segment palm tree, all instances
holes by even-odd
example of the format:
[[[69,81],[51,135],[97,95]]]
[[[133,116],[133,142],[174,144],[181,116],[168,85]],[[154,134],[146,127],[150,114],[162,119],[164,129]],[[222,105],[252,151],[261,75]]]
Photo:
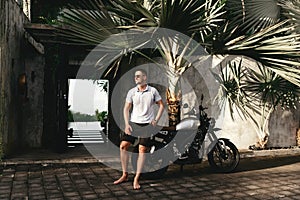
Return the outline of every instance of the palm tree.
[[[231,114],[237,111],[242,119],[250,119],[259,139],[257,147],[264,148],[268,141],[269,136],[268,127],[268,122],[273,111],[279,108],[286,109],[295,109],[300,100],[300,89],[294,85],[294,84],[280,76],[273,71],[265,67],[258,63],[257,65],[253,64],[247,66],[243,65],[243,61],[241,58],[240,60],[226,63],[226,66],[221,66],[219,73],[214,74],[221,86],[217,98],[222,107],[228,106]]]
[[[212,55],[232,55],[250,57],[258,62],[258,68],[247,70],[251,75],[246,76],[242,61],[232,67],[224,66],[216,76],[221,84],[221,89],[218,99],[231,107],[235,107],[246,117],[250,116],[250,110],[258,112],[258,106],[264,105],[264,112],[259,112],[263,116],[263,119],[267,119],[271,110],[287,100],[281,100],[279,94],[269,98],[268,94],[271,90],[260,91],[261,87],[258,86],[265,75],[273,78],[267,80],[273,87],[288,83],[292,86],[288,88],[293,90],[300,85],[299,56],[300,39],[299,28],[299,18],[293,16],[299,16],[299,1],[263,0],[250,1],[238,0],[180,0],[176,1],[168,0],[120,0],[110,1],[105,4],[100,0],[87,0],[80,6],[74,6],[64,12],[62,16],[62,25],[68,28],[63,30],[64,35],[74,41],[87,44],[96,45],[113,35],[118,34],[125,30],[142,30],[149,27],[170,29],[186,35],[196,41]],[[194,65],[185,59],[187,55],[192,53],[195,48],[189,40],[182,44],[176,39],[176,35],[165,35],[155,40],[156,50],[164,60],[166,68],[171,76],[168,91],[168,103],[174,102],[177,109],[180,101],[180,92],[175,92],[178,79],[186,69]],[[151,59],[149,52],[138,51],[125,51],[130,54],[139,54]],[[124,54],[121,48],[128,50],[128,45],[118,44],[120,52],[118,61],[123,59]],[[262,94],[260,104],[248,104],[251,99],[255,99]],[[109,71],[117,70],[119,66],[116,61]],[[142,42],[136,42],[136,46],[142,46]],[[280,85],[272,85],[273,81]],[[174,119],[174,123],[178,123],[178,119]],[[297,92],[291,92],[297,97]],[[178,48],[181,44],[184,48]],[[226,75],[224,69],[228,69]],[[173,111],[178,112],[175,108]]]
[[[110,36],[125,30],[139,30],[149,27],[157,27],[170,29],[187,35],[202,42],[223,19],[219,18],[224,12],[220,1],[192,1],[188,0],[172,1],[167,0],[159,1],[136,1],[118,0],[110,2],[105,6],[100,0],[94,1],[87,1],[79,7],[74,7],[63,14],[63,24],[71,28],[63,31],[67,37],[77,42],[82,42],[88,44],[96,45],[102,42]],[[174,125],[179,122],[179,107],[181,95],[180,90],[176,92],[177,84],[181,75],[191,64],[182,59],[186,56],[187,52],[191,52],[189,45],[190,41],[186,41],[184,49],[179,47],[176,33],[169,35],[157,34],[161,37],[152,39],[156,44],[161,56],[164,58],[165,68],[169,77],[169,87],[167,91],[167,101],[169,105],[170,125]],[[120,59],[124,56],[122,49],[120,52]],[[138,46],[145,41],[134,43]],[[122,44],[116,44],[120,50]],[[113,65],[112,68],[118,68],[118,65]],[[128,48],[127,42],[124,47],[124,49]],[[136,51],[132,51],[131,53],[136,53]],[[92,26],[93,29],[87,28]]]
[[[299,16],[299,1],[257,1],[242,5],[240,1],[231,0],[229,12],[236,14],[236,20],[227,22],[228,26],[228,30],[238,29],[243,35],[238,35],[232,38],[236,31],[231,32],[234,34],[227,35],[231,31],[222,33],[223,38],[221,43],[228,47],[220,48],[229,54],[241,55],[245,55],[256,60],[258,64],[251,67],[247,66],[241,61],[238,63],[229,63],[221,69],[219,74],[215,74],[221,85],[221,89],[218,96],[219,102],[223,105],[228,104],[231,111],[238,110],[243,116],[252,121],[259,139],[258,143],[261,148],[264,148],[268,141],[269,135],[267,128],[269,118],[272,112],[279,107],[286,109],[293,109],[299,101],[299,74],[298,70],[299,66],[299,19],[291,16]],[[252,117],[255,113],[259,115],[259,118]],[[236,23],[242,24],[236,28]],[[252,27],[253,22],[258,25]],[[261,21],[253,19],[263,19]]]

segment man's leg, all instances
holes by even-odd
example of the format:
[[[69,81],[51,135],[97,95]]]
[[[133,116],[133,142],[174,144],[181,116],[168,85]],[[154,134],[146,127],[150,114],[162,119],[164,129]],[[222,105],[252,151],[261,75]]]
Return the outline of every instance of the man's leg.
[[[114,184],[119,184],[128,180],[128,174],[127,170],[128,166],[128,151],[127,151],[129,146],[130,146],[131,143],[127,141],[122,141],[120,145],[120,156],[122,171],[123,171],[122,175],[118,180],[114,181]]]
[[[140,189],[139,180],[144,164],[145,160],[146,153],[147,151],[147,147],[142,145],[139,145],[139,153],[137,163],[137,169],[133,184],[133,188],[136,189]]]

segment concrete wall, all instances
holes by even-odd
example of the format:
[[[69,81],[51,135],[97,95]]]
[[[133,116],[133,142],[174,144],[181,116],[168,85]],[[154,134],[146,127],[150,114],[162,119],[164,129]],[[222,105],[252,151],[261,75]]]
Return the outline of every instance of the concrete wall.
[[[266,147],[289,147],[297,145],[296,134],[299,127],[299,113],[296,111],[281,110],[280,107],[278,110],[274,111],[271,115],[268,125],[269,139]],[[224,117],[222,129],[220,132],[220,136],[229,138],[241,149],[248,149],[249,146],[257,143],[258,137],[254,127],[250,120],[243,120],[235,113],[235,120],[233,121],[227,111]]]
[[[33,49],[26,54],[25,63],[25,71],[28,79],[27,84],[28,89],[27,92],[27,99],[23,106],[23,118],[22,141],[22,145],[26,147],[41,147],[42,143],[43,125],[43,118],[44,96],[44,69],[45,61],[44,57],[36,52]],[[30,47],[27,48],[30,49]]]
[[[1,156],[10,154],[21,147],[32,146],[36,147],[40,146],[41,128],[36,128],[37,126],[42,127],[42,99],[43,94],[41,91],[43,87],[43,57],[38,53],[35,50],[24,36],[24,23],[29,23],[22,10],[17,4],[15,0],[2,0],[0,3],[1,27],[0,34],[1,32],[0,61],[0,95],[0,130],[1,146],[2,152]],[[20,75],[25,75],[26,79],[27,89],[24,90],[20,88],[18,83]],[[29,81],[32,71],[36,71],[36,81],[33,83]],[[35,124],[35,128],[27,129],[33,124]]]
[[[269,125],[270,135],[268,146],[275,147],[283,147],[296,146],[297,144],[297,129],[299,128],[300,114],[298,110],[287,110],[277,109],[273,114],[270,119]]]

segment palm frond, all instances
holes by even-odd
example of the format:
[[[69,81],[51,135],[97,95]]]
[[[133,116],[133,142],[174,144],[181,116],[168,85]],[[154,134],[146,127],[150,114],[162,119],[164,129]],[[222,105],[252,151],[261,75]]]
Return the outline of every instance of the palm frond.
[[[119,18],[119,20],[124,22],[124,27],[122,28],[126,28],[126,26],[128,26],[127,28],[131,28],[132,26],[139,27],[153,27],[157,26],[157,9],[153,9],[154,4],[153,4],[146,8],[142,3],[144,3],[142,1],[138,2],[137,1],[121,0],[114,0],[116,1],[111,1],[110,6],[107,7],[108,11],[112,13],[115,17]]]
[[[259,100],[261,105],[267,105],[274,108],[279,105],[284,108],[295,108],[296,103],[299,101],[300,88],[285,79],[269,69],[259,64],[258,65],[258,69],[248,69],[247,78],[245,82],[246,86],[245,85],[245,90],[252,95],[255,99]]]
[[[219,73],[213,73],[213,74],[220,85],[219,91],[215,99],[224,110],[228,105],[232,119],[234,119],[233,115],[236,111],[241,118],[246,118],[250,116],[249,110],[256,110],[255,106],[250,108],[249,100],[247,95],[244,90],[243,86],[243,82],[242,82],[245,77],[245,71],[242,65],[242,61],[241,59],[237,65],[236,61],[226,63],[225,66],[220,65]]]
[[[239,31],[243,33],[243,34],[247,34],[251,33],[252,34],[258,32],[263,29],[278,22],[280,15],[280,7],[278,5],[276,0],[257,0],[253,1],[235,0],[228,0],[226,4],[226,11],[227,9],[230,25],[234,30],[234,27],[238,27]]]
[[[173,37],[167,36],[169,37],[163,37],[159,38],[156,44],[157,44],[157,48],[161,55],[164,59],[166,63],[166,67],[168,67],[172,72],[173,73],[180,75],[189,67],[190,67],[192,63],[187,61],[187,58],[191,55],[192,55],[193,51],[199,47],[197,46],[193,47],[190,44],[193,38],[189,38],[189,40],[184,42],[182,40],[183,38],[174,35]],[[180,42],[177,40],[181,40]]]
[[[59,29],[61,35],[71,40],[85,44],[97,45],[98,44],[113,34],[119,33],[118,27],[119,23],[118,19],[113,16],[106,10],[104,5],[101,0],[88,0],[76,5],[69,5],[69,7],[63,10],[59,19],[62,29]]]
[[[223,5],[220,0],[215,1],[211,0],[200,1],[198,0],[180,0],[176,1],[168,0],[162,0],[161,11],[159,21],[159,26],[165,28],[171,29],[186,34],[190,36],[198,32],[200,42],[205,42],[205,37],[211,33],[215,27],[217,27],[220,22],[224,20],[221,16],[224,14],[224,10],[222,10]]]
[[[285,0],[280,0],[279,3],[279,4],[283,9],[282,14],[289,19],[291,19],[291,23],[295,25],[295,31],[299,33],[300,33],[300,1],[298,0],[287,1]]]
[[[222,108],[228,106],[233,119],[233,113],[237,112],[242,118],[250,118],[257,127],[262,127],[259,121],[252,117],[252,112],[262,116],[261,120],[271,113],[270,112],[278,107],[290,109],[295,109],[300,101],[300,88],[275,72],[258,63],[256,67],[252,65],[247,67],[243,63],[241,59],[237,65],[237,61],[228,62],[225,67],[220,66],[220,73],[213,73],[220,85],[219,92],[216,99]]]
[[[192,21],[190,26],[189,28],[189,32],[194,33],[198,33],[200,36],[200,42],[207,42],[207,37],[216,30],[216,28],[220,26],[220,24],[224,22],[225,20],[223,16],[225,13],[224,9],[223,9],[225,4],[222,3],[222,1],[216,1],[214,2],[209,0],[204,3],[200,8],[199,6],[199,13],[197,17]]]
[[[243,37],[238,40],[234,40],[227,43],[225,52],[229,54],[238,55],[244,55],[254,59],[288,80],[296,85],[300,86],[300,63],[297,59],[299,58],[300,44],[300,35],[291,31],[295,28],[293,25],[288,25],[289,20],[285,20],[248,37]]]

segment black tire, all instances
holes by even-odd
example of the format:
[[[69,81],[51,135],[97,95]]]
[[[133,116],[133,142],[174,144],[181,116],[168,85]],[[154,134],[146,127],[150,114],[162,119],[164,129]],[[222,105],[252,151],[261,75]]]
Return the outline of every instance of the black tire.
[[[208,154],[208,161],[210,165],[215,171],[223,173],[228,173],[234,171],[238,165],[240,160],[240,155],[238,151],[238,150],[234,144],[228,140],[224,140],[220,139],[222,140],[218,142]],[[224,142],[226,149],[227,154],[225,154],[223,150],[219,151],[224,147],[218,148],[217,144],[218,145],[222,145],[222,142]]]
[[[168,163],[165,158],[164,158],[160,155],[159,154],[154,152],[153,154],[149,153],[146,154],[146,157],[142,173],[142,176],[149,179],[157,179],[162,177],[166,172],[168,168]],[[132,154],[131,159],[131,163],[134,171],[136,171],[137,167],[138,152],[137,154],[136,151]]]

